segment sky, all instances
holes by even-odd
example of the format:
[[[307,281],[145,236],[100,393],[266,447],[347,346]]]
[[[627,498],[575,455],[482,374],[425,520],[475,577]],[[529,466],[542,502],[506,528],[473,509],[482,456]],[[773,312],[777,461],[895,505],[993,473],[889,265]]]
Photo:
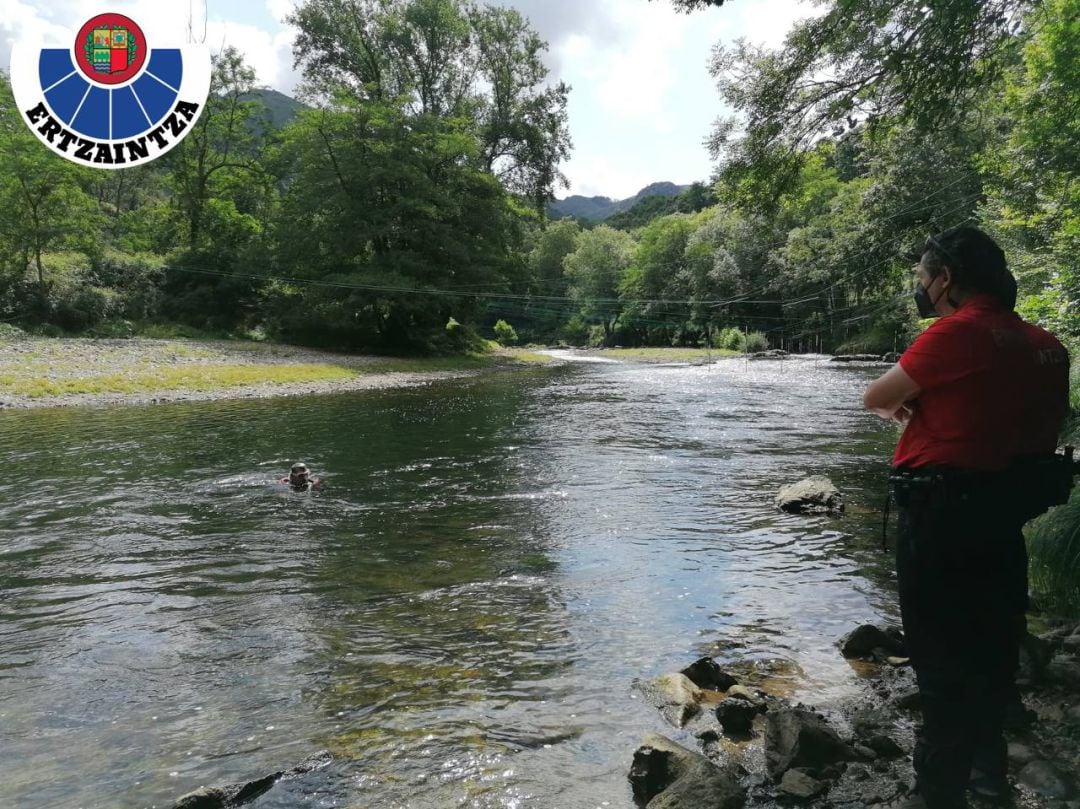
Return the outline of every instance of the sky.
[[[758,43],[778,46],[795,20],[816,13],[813,6],[799,0],[731,0],[722,7],[686,14],[677,13],[666,0],[498,0],[521,11],[550,46],[546,59],[552,78],[570,84],[569,127],[574,146],[572,157],[562,168],[571,185],[557,194],[628,198],[651,182],[668,181],[684,184],[709,179],[713,165],[703,144],[714,120],[726,112],[706,68],[713,45],[743,37]],[[202,39],[205,21],[205,43],[214,51],[234,45],[257,72],[259,84],[293,95],[299,78],[293,67],[292,46],[296,31],[283,22],[296,0],[0,0],[0,65],[7,67],[14,41],[41,41],[45,46],[68,45],[75,32],[88,18],[105,11],[127,14],[149,31],[163,31],[179,43],[187,41],[188,21],[193,19],[196,39]]]

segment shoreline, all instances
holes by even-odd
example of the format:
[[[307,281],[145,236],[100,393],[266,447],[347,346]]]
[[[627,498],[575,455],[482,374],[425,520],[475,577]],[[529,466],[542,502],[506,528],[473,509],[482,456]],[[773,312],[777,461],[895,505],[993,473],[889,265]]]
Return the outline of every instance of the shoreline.
[[[0,411],[64,407],[103,407],[300,396],[411,387],[494,372],[519,370],[546,364],[560,364],[556,358],[508,348],[488,355],[429,359],[406,359],[369,355],[351,355],[273,343],[163,339],[30,338],[0,342]]]

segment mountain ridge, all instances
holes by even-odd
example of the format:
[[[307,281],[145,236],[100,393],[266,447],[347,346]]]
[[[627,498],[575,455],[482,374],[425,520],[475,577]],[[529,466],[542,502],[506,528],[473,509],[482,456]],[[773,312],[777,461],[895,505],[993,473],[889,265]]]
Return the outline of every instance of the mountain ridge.
[[[573,195],[561,200],[556,200],[548,206],[549,216],[553,219],[572,217],[596,221],[603,221],[623,211],[628,210],[644,199],[654,196],[667,197],[676,197],[691,186],[681,185],[666,181],[650,183],[632,197],[621,200],[617,200],[604,196],[587,197],[579,195]]]

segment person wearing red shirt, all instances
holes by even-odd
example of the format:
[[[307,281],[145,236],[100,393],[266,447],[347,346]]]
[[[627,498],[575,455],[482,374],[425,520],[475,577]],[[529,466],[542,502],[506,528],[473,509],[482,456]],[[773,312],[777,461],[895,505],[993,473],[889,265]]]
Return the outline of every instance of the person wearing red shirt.
[[[917,790],[900,805],[933,809],[965,808],[967,788],[987,799],[1009,800],[1006,748],[1002,730],[1005,708],[1014,699],[1019,637],[1017,624],[1027,607],[1027,555],[1021,528],[1037,510],[1018,505],[1018,489],[1032,486],[1018,470],[1053,455],[1068,406],[1068,353],[1054,336],[1015,314],[1016,284],[998,244],[974,227],[958,227],[928,239],[918,264],[915,297],[921,316],[940,318],[917,338],[895,366],[867,387],[863,404],[874,413],[904,425],[894,456],[893,490],[899,510],[897,573],[902,622],[921,697],[923,718],[913,758]]]

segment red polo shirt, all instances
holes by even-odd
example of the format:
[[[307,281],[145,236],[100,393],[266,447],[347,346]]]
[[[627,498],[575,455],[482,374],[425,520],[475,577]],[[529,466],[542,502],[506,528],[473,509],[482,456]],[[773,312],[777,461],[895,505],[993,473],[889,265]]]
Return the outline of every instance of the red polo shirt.
[[[936,320],[900,358],[900,365],[921,389],[894,455],[894,465],[911,467],[940,466],[992,471],[1003,469],[1017,456],[1054,451],[1061,425],[1068,410],[1069,354],[1052,334],[1023,320],[1016,314],[1003,308],[990,295],[975,295],[963,302],[954,314]]]

